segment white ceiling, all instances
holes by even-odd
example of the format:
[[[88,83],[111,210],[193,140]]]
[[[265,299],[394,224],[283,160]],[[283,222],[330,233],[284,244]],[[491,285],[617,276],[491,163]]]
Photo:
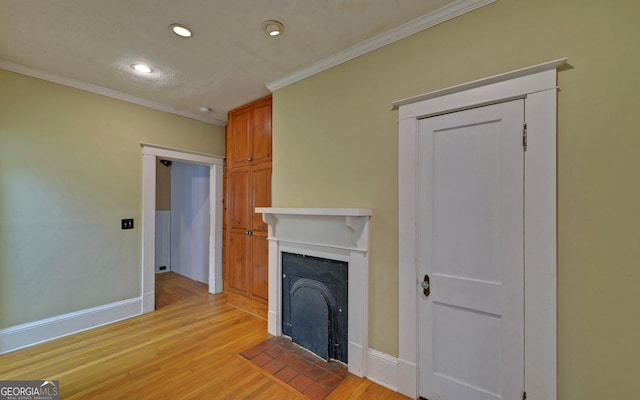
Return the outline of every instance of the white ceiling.
[[[266,95],[274,90],[409,35],[486,4],[493,0],[170,0],[0,0],[0,67],[119,98],[185,116],[223,125],[229,110]],[[284,35],[269,38],[262,30],[262,22],[269,19],[278,20],[285,25]],[[171,23],[183,23],[192,28],[194,35],[189,39],[177,37],[168,29]],[[149,76],[136,75],[129,66],[136,62],[146,62],[155,69]],[[198,112],[204,106],[214,110],[208,113]]]

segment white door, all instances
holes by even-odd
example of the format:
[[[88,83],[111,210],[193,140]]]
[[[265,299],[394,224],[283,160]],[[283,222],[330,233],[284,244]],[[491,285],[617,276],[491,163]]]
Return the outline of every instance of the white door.
[[[524,387],[524,230],[523,208],[524,152],[522,138],[524,118],[524,100],[507,102],[424,119],[419,122],[418,219],[418,258],[420,279],[429,276],[430,294],[419,293],[419,395],[430,400],[450,400],[521,399]]]

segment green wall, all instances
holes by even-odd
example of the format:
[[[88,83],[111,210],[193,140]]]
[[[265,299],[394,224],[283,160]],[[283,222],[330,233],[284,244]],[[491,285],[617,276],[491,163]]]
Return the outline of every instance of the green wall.
[[[571,67],[558,73],[558,327],[559,399],[634,399],[640,391],[640,313],[638,309],[640,278],[640,181],[637,176],[640,167],[640,84],[638,40],[640,36],[640,1],[559,0],[499,1],[274,92],[274,124],[273,205],[280,207],[372,207],[370,294],[370,347],[396,356],[398,351],[397,134],[398,113],[391,108],[392,101],[568,56]]]
[[[135,297],[141,296],[142,159],[140,141],[214,154],[224,154],[224,128],[146,108],[129,103],[2,70],[0,70],[0,329],[11,326]],[[135,218],[135,230],[120,230],[121,218]]]

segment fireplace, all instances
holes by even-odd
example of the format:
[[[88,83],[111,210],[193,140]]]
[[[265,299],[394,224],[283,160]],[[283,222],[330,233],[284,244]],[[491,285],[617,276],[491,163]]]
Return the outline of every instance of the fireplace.
[[[346,313],[346,338],[346,360],[349,372],[361,377],[366,375],[366,357],[368,349],[368,270],[369,224],[371,209],[338,209],[282,208],[260,207],[255,211],[263,214],[263,219],[269,226],[269,286],[268,331],[275,336],[296,336],[283,329],[283,320],[286,321],[283,298],[284,285],[290,285],[283,276],[283,261],[292,256],[337,263],[346,267],[343,276],[337,279],[347,286]],[[321,316],[337,312],[341,307],[331,303],[330,296],[326,294],[328,289],[314,283],[314,277],[296,276],[295,281],[299,284],[295,288],[303,301],[311,300],[320,304],[320,309],[313,311]],[[319,264],[312,262],[306,271],[318,272]],[[313,316],[310,325],[318,323]],[[331,336],[329,330],[321,335]],[[291,309],[285,310],[290,313]]]
[[[282,334],[291,337],[292,341],[309,350],[325,360],[333,359],[347,363],[348,304],[348,264],[344,262],[297,254],[282,252]]]

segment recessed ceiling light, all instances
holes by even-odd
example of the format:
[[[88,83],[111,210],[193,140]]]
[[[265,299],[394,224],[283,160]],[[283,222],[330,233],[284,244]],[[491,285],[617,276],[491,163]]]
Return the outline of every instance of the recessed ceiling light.
[[[208,113],[212,111],[213,110],[209,107],[205,106],[202,106],[199,108],[200,112],[204,113]]]
[[[268,20],[263,22],[262,26],[263,30],[266,33],[270,36],[277,36],[281,35],[284,31],[284,27],[283,24],[278,21],[272,20]]]
[[[137,64],[133,64],[131,67],[138,72],[142,73],[147,74],[151,73],[153,71],[152,68],[144,64],[140,63],[135,63]]]
[[[170,27],[171,31],[175,34],[181,37],[188,38],[192,36],[193,35],[191,29],[186,26],[187,25],[177,24],[171,24]]]

